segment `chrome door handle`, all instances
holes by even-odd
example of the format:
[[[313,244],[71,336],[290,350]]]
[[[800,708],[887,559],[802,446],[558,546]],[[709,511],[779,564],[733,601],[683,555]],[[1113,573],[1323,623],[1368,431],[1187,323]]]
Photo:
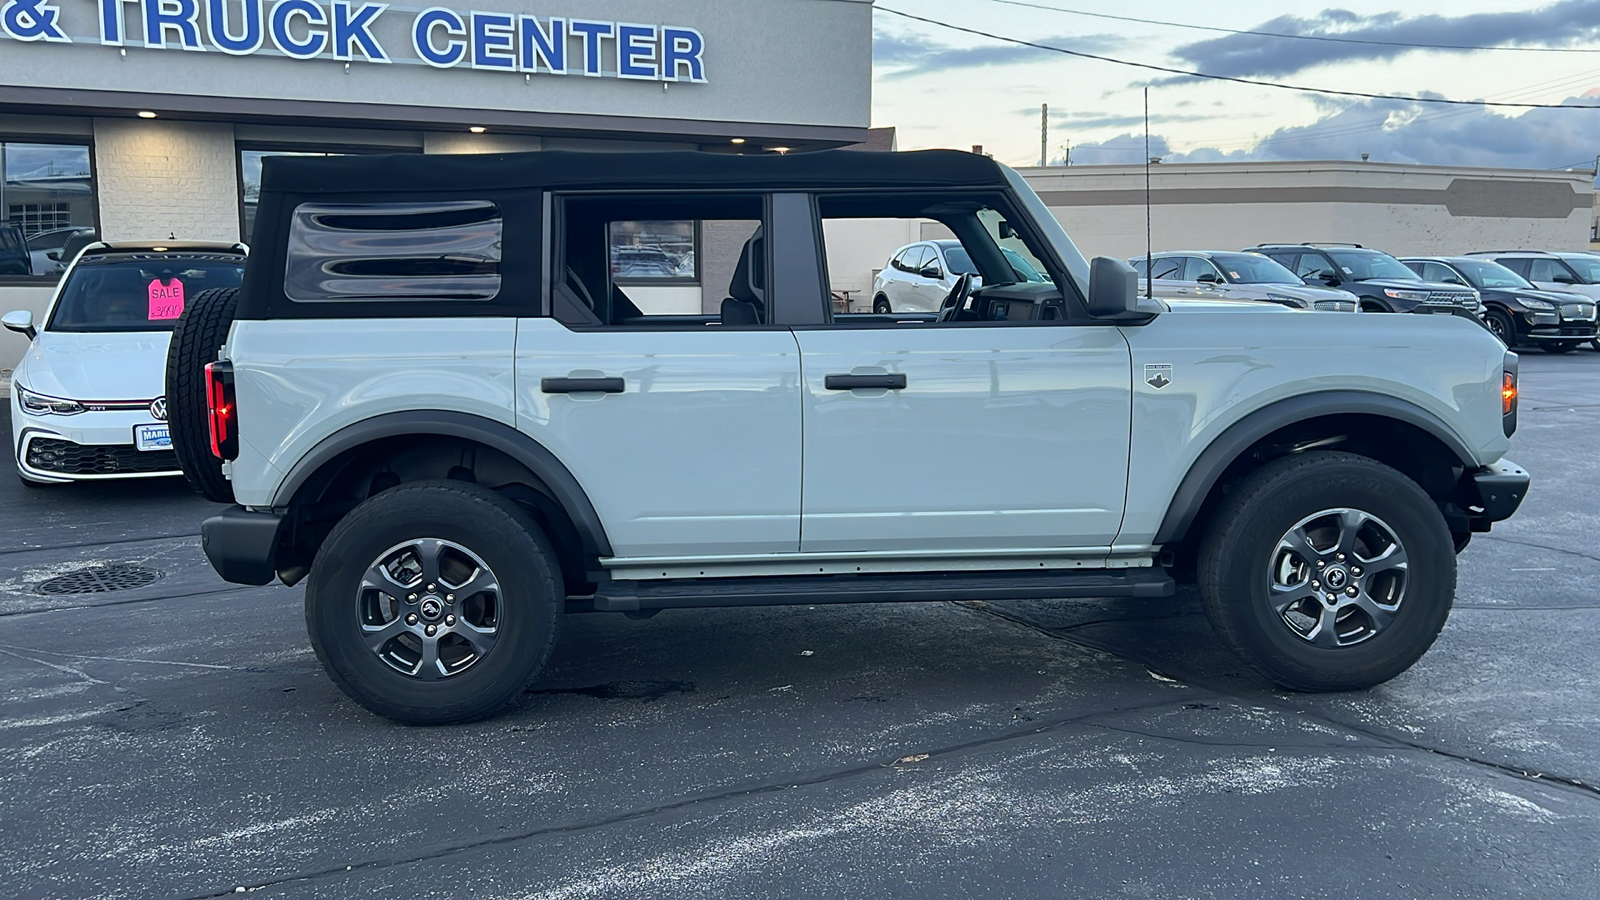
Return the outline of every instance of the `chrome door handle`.
[[[898,390],[907,388],[907,376],[903,373],[891,374],[832,374],[825,376],[825,389],[830,390],[877,389]]]
[[[606,393],[623,393],[625,389],[625,380],[620,377],[546,377],[541,380],[541,389],[546,394],[591,392]]]

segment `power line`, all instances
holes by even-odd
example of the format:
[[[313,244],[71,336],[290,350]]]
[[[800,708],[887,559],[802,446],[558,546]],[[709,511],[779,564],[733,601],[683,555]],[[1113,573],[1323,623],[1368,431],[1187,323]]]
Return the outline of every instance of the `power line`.
[[[1246,30],[1172,22],[1057,7],[1023,0],[991,0],[996,3],[1095,18],[1219,33],[1338,43],[1344,43],[1414,49],[1564,53],[1600,53],[1600,49],[1586,48],[1521,47],[1500,45],[1484,46],[1441,44],[1427,44],[1342,37],[1327,35],[1313,35]]]
[[[1461,106],[1568,109],[1600,109],[1600,104],[1548,104],[1406,96],[1320,88],[1232,76],[1209,74],[1072,50],[987,32],[897,10],[880,4],[875,9],[908,19],[972,35],[1066,55],[1181,76],[1332,96]]]

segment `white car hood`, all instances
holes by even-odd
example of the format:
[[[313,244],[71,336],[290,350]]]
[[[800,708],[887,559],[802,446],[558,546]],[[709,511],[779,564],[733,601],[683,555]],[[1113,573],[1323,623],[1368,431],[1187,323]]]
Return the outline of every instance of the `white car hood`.
[[[1315,286],[1268,283],[1248,283],[1241,286],[1259,289],[1266,292],[1277,293],[1312,302],[1333,300],[1345,302],[1358,302],[1359,298],[1355,294],[1341,289]]]
[[[1250,300],[1168,298],[1157,298],[1175,312],[1239,312],[1269,314],[1283,313],[1287,314],[1297,312],[1290,307]]]
[[[169,332],[85,333],[46,332],[39,334],[13,376],[15,381],[30,390],[54,397],[77,400],[151,400],[164,394],[166,356],[171,336]]]

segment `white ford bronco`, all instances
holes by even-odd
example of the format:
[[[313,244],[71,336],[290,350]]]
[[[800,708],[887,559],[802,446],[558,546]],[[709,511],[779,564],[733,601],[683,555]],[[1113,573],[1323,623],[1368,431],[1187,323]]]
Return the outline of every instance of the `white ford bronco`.
[[[225,580],[245,584],[307,581],[305,616],[313,646],[332,679],[368,710],[408,723],[436,723],[486,716],[517,698],[544,667],[566,612],[615,611],[641,617],[678,607],[975,599],[1171,596],[1178,581],[1196,581],[1211,623],[1225,644],[1278,685],[1308,691],[1366,688],[1404,672],[1432,645],[1453,605],[1457,551],[1519,507],[1529,475],[1502,459],[1516,424],[1517,358],[1473,322],[1444,316],[1355,316],[1228,302],[1167,303],[1140,297],[1134,270],[1116,259],[1085,260],[1023,179],[994,160],[958,152],[827,152],[781,156],[577,153],[267,159],[244,287],[197,295],[177,326],[167,372],[172,436],[186,475],[208,498],[238,504],[203,524],[204,551]],[[936,313],[845,314],[831,300],[829,249],[841,261],[886,219],[962,245],[982,280],[959,278]],[[1021,277],[1014,257],[1047,279]]]

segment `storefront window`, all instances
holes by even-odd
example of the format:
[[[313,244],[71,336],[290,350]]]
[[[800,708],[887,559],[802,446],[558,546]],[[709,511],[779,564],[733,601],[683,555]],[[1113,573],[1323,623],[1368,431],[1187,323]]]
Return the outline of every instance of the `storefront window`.
[[[51,278],[60,274],[71,260],[61,258],[70,238],[79,236],[70,246],[80,249],[96,227],[97,206],[88,145],[0,140],[0,278]]]
[[[340,152],[318,151],[241,149],[239,153],[240,165],[241,207],[241,234],[247,243],[252,234],[261,187],[262,159],[271,156],[313,156],[318,157],[346,155]]]
[[[698,234],[695,221],[623,221],[610,224],[610,264],[614,282],[666,284],[673,283],[698,284],[696,254]]]

